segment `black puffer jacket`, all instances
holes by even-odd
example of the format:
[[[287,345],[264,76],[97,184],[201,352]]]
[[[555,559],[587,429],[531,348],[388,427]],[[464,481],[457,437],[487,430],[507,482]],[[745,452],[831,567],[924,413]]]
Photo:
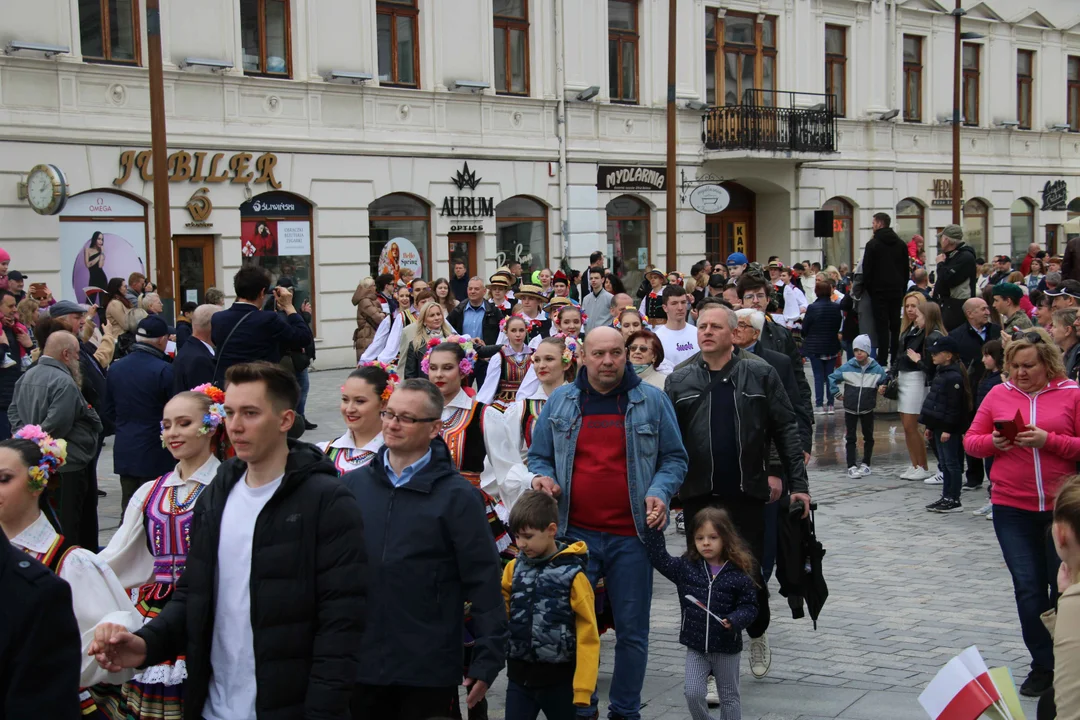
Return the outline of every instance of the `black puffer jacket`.
[[[292,440],[283,481],[259,515],[254,531],[250,583],[251,617],[257,686],[256,711],[258,720],[348,720],[365,618],[366,564],[362,515],[354,497],[339,483],[334,466],[315,446]],[[247,465],[235,457],[223,464],[196,506],[191,533],[191,547],[185,571],[161,614],[137,632],[147,643],[146,666],[187,655],[184,720],[200,720],[212,673],[210,658],[214,620],[215,586],[221,520],[228,496],[245,471]]]
[[[796,416],[776,370],[760,358],[735,347],[732,359],[724,369],[734,384],[739,455],[737,459],[742,492],[763,501],[769,498],[768,471],[770,441],[775,443],[790,493],[809,492]],[[679,494],[684,500],[711,495],[714,462],[734,462],[732,458],[713,458],[711,431],[711,397],[701,397],[711,382],[709,369],[698,353],[679,365],[667,378],[665,392],[673,402],[689,461],[688,470]]]
[[[900,299],[904,295],[909,277],[909,256],[906,244],[892,228],[880,228],[874,232],[873,238],[869,241],[865,249],[863,259],[863,286],[871,297]]]
[[[959,364],[939,365],[923,405],[919,418],[919,423],[932,430],[954,433],[966,431],[970,415],[969,396],[966,379]]]
[[[766,321],[758,341],[763,348],[788,355],[792,362],[792,367],[799,392],[799,397],[790,397],[793,405],[798,402],[802,403],[806,412],[812,420],[813,416],[813,399],[810,387],[803,368],[803,357],[798,348],[790,330],[772,320],[770,316],[766,315]]]
[[[959,247],[946,254],[946,261],[937,265],[937,276],[932,297],[939,302],[948,299],[954,299],[965,300],[976,296],[976,281],[977,269],[975,251],[965,243],[961,243]]]

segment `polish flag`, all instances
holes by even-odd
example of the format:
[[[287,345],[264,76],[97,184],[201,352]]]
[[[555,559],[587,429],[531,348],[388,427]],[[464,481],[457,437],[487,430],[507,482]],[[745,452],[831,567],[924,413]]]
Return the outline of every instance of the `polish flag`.
[[[1001,701],[1001,696],[989,673],[989,669],[977,648],[974,644],[957,656],[995,704]]]
[[[959,657],[954,657],[942,668],[919,697],[919,702],[932,720],[975,720],[995,702]]]

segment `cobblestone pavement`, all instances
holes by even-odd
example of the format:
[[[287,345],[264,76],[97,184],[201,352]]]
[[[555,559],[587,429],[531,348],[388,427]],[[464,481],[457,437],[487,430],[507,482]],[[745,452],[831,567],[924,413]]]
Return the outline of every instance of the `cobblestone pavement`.
[[[1011,584],[990,522],[969,512],[985,502],[985,492],[964,492],[965,513],[946,515],[928,514],[923,507],[939,494],[939,488],[898,479],[907,462],[898,417],[890,414],[877,418],[873,475],[856,481],[843,474],[843,418],[839,415],[817,417],[814,459],[809,468],[812,493],[819,506],[817,521],[819,536],[828,551],[823,564],[830,592],[816,632],[808,619],[793,621],[773,579],[772,625],[769,632],[774,659],[767,679],[755,680],[749,673],[747,651],[743,662],[742,703],[744,720],[818,720],[826,718],[869,720],[922,720],[926,717],[916,698],[937,671],[952,655],[975,643],[991,667],[1008,665],[1019,683],[1026,675],[1029,658],[1021,638]],[[678,602],[673,585],[657,574],[653,601],[648,670],[643,695],[642,718],[689,719],[682,691],[684,649],[678,642]],[[337,393],[346,370],[312,373],[307,414],[320,427],[304,436],[311,442],[335,437],[344,429],[337,411]],[[111,471],[111,440],[99,467],[108,497],[101,500],[102,542],[106,542],[119,522],[120,483]],[[603,701],[611,678],[614,638],[610,631],[603,638],[600,684]],[[501,718],[505,679],[501,677],[491,691],[491,718]],[[671,533],[668,546],[675,553],[684,540]],[[1028,718],[1035,718],[1034,702],[1024,701]]]

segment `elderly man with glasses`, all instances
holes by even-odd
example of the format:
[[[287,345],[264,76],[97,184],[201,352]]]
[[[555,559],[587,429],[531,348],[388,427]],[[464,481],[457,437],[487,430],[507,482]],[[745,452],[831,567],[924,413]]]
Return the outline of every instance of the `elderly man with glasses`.
[[[382,415],[384,444],[375,461],[342,477],[342,482],[356,497],[362,509],[365,541],[369,562],[367,621],[360,649],[361,661],[352,708],[353,717],[426,719],[444,717],[457,702],[457,689],[462,673],[463,607],[470,601],[475,642],[467,680],[469,708],[479,703],[503,667],[508,623],[501,592],[501,563],[492,538],[480,493],[454,467],[447,444],[441,439],[443,399],[439,389],[425,378],[403,380],[393,392]]]

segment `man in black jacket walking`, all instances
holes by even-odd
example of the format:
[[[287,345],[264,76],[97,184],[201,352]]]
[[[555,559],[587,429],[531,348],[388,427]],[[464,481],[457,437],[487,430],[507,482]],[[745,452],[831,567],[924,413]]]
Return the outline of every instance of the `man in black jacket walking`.
[[[259,717],[280,719],[348,718],[364,624],[366,582],[363,519],[354,497],[339,483],[333,464],[311,444],[287,442],[286,435],[295,420],[299,389],[292,372],[268,363],[244,363],[229,368],[225,394],[226,428],[238,456],[224,463],[196,506],[186,568],[163,612],[133,635],[117,624],[99,625],[90,651],[104,667],[119,669],[153,665],[185,655],[187,666],[184,720],[228,720]]]
[[[944,324],[947,330],[951,332],[965,324],[965,301],[976,296],[976,286],[977,264],[974,250],[964,242],[962,227],[954,224],[944,228],[939,238],[941,253],[937,257],[937,279],[933,292],[933,298],[941,306]]]
[[[877,338],[878,363],[888,368],[890,353],[894,358],[898,350],[897,345],[901,320],[901,307],[909,276],[909,257],[906,245],[891,227],[891,217],[885,213],[875,213],[872,220],[873,236],[866,246],[862,262],[864,287],[870,298]]]
[[[986,371],[982,361],[982,347],[987,342],[1001,339],[1001,327],[991,322],[989,305],[981,298],[974,297],[965,301],[962,308],[966,321],[948,334],[957,343],[960,362],[965,368],[968,375],[969,386],[973,391],[977,389]],[[980,487],[984,478],[984,463],[982,458],[966,455],[966,463],[967,469],[965,487],[972,489]],[[968,426],[974,417],[974,407],[967,419]]]
[[[697,328],[700,353],[685,361],[667,378],[665,391],[674,405],[684,445],[689,457],[689,466],[680,493],[688,520],[687,543],[693,543],[693,516],[709,505],[726,509],[760,565],[764,553],[766,504],[775,498],[769,480],[769,445],[775,443],[780,463],[790,488],[790,503],[803,502],[803,516],[808,515],[811,501],[795,413],[775,369],[764,360],[734,346],[733,334],[737,327],[736,312],[721,304],[710,303],[699,311]],[[758,616],[747,629],[750,639],[750,666],[755,677],[762,678],[769,672],[771,657],[767,634],[770,618],[767,587],[759,575]],[[732,472],[731,458],[738,458],[738,472]]]
[[[470,601],[474,643],[467,681],[469,708],[479,704],[504,665],[508,620],[501,593],[501,565],[484,510],[482,496],[454,467],[446,444],[440,437],[443,400],[437,388],[424,378],[404,380],[391,395],[383,415],[384,447],[373,462],[342,477],[341,483],[356,496],[363,513],[365,536],[370,555],[369,614],[360,647],[360,666],[352,711],[354,718],[394,718],[418,720],[451,716],[462,672],[463,605]]]

